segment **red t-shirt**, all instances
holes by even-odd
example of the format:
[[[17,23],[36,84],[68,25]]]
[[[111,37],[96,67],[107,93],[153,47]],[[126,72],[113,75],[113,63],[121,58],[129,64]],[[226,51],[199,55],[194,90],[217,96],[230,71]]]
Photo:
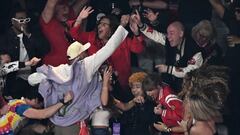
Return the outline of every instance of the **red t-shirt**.
[[[51,47],[51,48],[50,52],[46,55],[45,55],[43,59],[43,63],[48,65],[57,66],[61,64],[66,64],[68,61],[66,51],[67,53],[67,49],[70,44],[65,37],[64,31],[64,27],[63,26],[57,19],[53,18],[47,23],[45,23],[41,15],[40,19],[40,23],[41,29],[43,33],[49,42]],[[69,14],[70,18],[73,18],[74,14],[74,11],[71,9]]]

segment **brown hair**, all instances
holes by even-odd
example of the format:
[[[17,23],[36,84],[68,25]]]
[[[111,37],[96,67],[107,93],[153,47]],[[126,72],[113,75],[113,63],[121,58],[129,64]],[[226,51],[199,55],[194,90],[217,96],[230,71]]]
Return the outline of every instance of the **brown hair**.
[[[184,77],[184,85],[183,83],[184,88],[182,93],[180,93],[184,95],[184,100],[189,106],[188,110],[194,119],[198,120],[203,120],[201,121],[213,119],[214,121],[218,120],[221,116],[221,111],[224,106],[224,102],[229,92],[228,83],[228,76],[227,71],[228,71],[226,67],[216,66],[204,66],[196,70],[189,73],[185,79]]]
[[[153,89],[157,88],[157,86],[162,85],[162,79],[160,75],[161,74],[149,74],[149,75],[144,78],[146,79],[144,79],[142,84],[143,88],[143,91],[149,91]]]

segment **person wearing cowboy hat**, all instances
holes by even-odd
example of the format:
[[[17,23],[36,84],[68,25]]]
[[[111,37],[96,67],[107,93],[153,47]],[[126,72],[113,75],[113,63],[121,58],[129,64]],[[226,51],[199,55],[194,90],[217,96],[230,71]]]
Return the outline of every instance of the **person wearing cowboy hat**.
[[[76,123],[83,121],[89,116],[94,109],[101,105],[100,98],[100,94],[102,83],[97,72],[102,63],[114,52],[123,40],[124,40],[128,33],[121,25],[116,31],[107,43],[106,46],[101,49],[96,53],[90,56],[87,56],[85,51],[90,47],[89,43],[82,45],[81,43],[77,42],[72,43],[68,48],[67,53],[69,64],[63,64],[56,67],[44,65],[38,68],[36,73],[29,76],[28,80],[31,85],[35,85],[40,83],[39,88],[39,93],[44,97],[44,103],[45,107],[49,106],[55,103],[62,98],[63,94],[66,89],[71,89],[73,92],[75,97],[70,105],[69,105],[62,111],[61,115],[57,114],[49,119],[56,125],[55,130],[56,135],[66,134],[77,135],[80,129]]]

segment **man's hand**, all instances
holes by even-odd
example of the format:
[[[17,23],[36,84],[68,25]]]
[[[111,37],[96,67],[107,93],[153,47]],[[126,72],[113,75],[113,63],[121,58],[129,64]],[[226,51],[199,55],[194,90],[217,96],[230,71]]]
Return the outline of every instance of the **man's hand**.
[[[138,11],[136,9],[136,14],[131,15],[131,17],[134,21],[135,22],[136,22],[139,27],[143,26],[143,23],[141,21],[141,17]]]
[[[9,63],[11,61],[11,57],[7,54],[2,54],[1,56],[0,54],[0,58],[2,62],[2,64]]]
[[[64,95],[64,103],[68,103],[69,102],[74,98],[73,92],[71,91],[67,91]]]
[[[231,36],[227,36],[228,45],[231,47],[235,47],[230,45],[240,44],[240,37],[239,37],[235,35],[229,35]]]
[[[165,73],[167,72],[167,65],[163,64],[159,64],[161,65],[156,65],[155,68],[156,68],[160,71],[158,72]]]
[[[144,10],[144,15],[143,13],[144,17],[145,17],[151,22],[152,22],[156,21],[159,14],[159,12],[154,13],[151,9],[146,9],[148,10]]]
[[[131,23],[129,25],[131,30],[134,34],[135,36],[139,35],[139,30],[138,25],[135,19],[133,17],[135,16],[131,16],[130,19],[129,23]]]
[[[120,24],[124,27],[128,24],[130,19],[130,15],[126,14],[128,15],[122,15],[121,17]]]
[[[38,64],[41,59],[36,57],[34,57],[29,61],[25,62],[25,66],[34,66]]]

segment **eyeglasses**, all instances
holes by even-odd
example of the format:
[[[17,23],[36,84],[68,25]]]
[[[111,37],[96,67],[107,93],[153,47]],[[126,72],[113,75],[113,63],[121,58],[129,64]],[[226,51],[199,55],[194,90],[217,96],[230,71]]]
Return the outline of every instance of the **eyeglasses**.
[[[19,22],[17,23],[21,23],[21,24],[30,22],[31,18],[26,18],[22,19],[12,18],[12,20]]]

